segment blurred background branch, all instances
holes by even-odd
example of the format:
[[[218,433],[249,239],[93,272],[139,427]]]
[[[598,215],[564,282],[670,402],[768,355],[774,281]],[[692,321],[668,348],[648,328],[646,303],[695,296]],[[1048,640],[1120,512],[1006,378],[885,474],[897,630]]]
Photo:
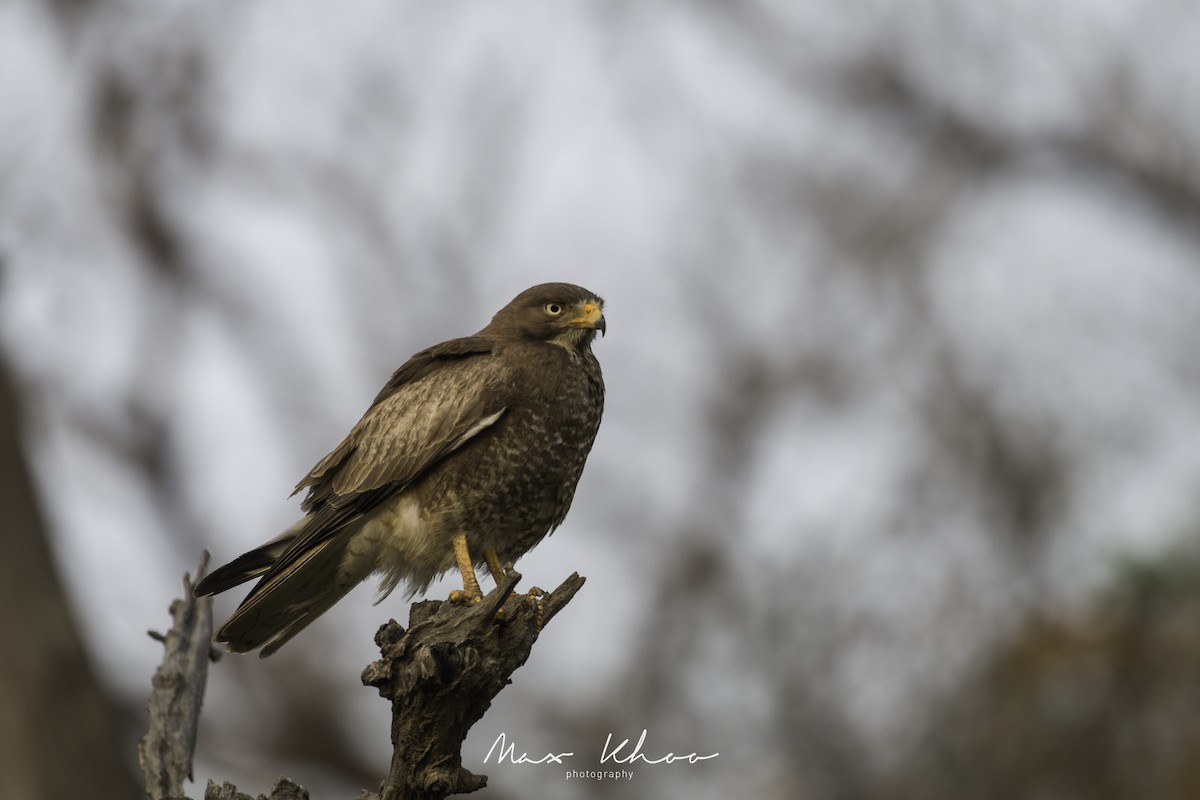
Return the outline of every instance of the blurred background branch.
[[[209,661],[219,660],[220,652],[212,645],[213,624],[211,598],[193,596],[193,588],[206,574],[209,555],[205,553],[193,576],[184,575],[182,596],[171,603],[172,628],[165,634],[150,632],[151,637],[164,643],[163,660],[154,674],[148,705],[149,728],[138,744],[138,764],[145,780],[145,794],[152,800],[185,797],[184,782],[193,780],[193,763],[197,734],[206,686]]]
[[[137,794],[129,753],[125,752],[121,711],[96,677],[53,562],[40,511],[27,468],[20,434],[22,417],[6,360],[0,357],[0,510],[0,664],[0,796],[63,800],[78,797],[82,786],[95,798],[128,798]],[[96,573],[97,581],[111,578]]]

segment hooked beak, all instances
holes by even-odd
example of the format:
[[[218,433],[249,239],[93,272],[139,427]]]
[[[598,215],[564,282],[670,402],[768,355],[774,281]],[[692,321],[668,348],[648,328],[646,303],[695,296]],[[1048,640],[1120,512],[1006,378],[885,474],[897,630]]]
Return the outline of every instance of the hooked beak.
[[[606,321],[600,308],[597,304],[589,302],[583,305],[582,312],[579,316],[565,323],[565,326],[593,329],[599,331],[603,337],[606,331]]]

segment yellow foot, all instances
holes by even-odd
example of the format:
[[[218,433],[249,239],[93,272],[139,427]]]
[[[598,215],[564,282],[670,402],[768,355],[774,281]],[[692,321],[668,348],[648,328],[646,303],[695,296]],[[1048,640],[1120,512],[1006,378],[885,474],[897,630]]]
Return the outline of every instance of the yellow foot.
[[[453,590],[449,597],[449,602],[459,604],[476,603],[482,600],[483,595],[476,577],[467,544],[465,534],[456,534],[452,540],[452,545],[456,562],[462,576],[464,586],[463,590]]]
[[[535,634],[540,633],[543,624],[544,608],[543,599],[549,594],[537,586],[533,586],[523,595],[533,604],[535,616],[534,625]]]
[[[480,602],[484,598],[480,590],[473,594],[466,590],[455,589],[451,591],[448,597],[448,602],[458,605],[468,605]]]

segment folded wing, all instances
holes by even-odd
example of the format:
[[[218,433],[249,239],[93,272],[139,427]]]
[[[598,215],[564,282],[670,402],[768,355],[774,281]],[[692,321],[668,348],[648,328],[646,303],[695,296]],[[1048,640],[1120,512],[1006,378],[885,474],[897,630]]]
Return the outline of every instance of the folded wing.
[[[197,590],[202,594],[227,588],[240,580],[262,577],[217,635],[237,650],[250,649],[276,636],[267,655],[352,588],[337,572],[346,543],[362,516],[408,486],[446,456],[465,446],[497,424],[507,411],[506,382],[498,359],[491,358],[488,343],[473,338],[449,342],[418,354],[400,368],[345,439],[301,480],[295,491],[309,490],[301,505],[309,514],[281,538],[213,573]],[[240,563],[262,550],[262,563]],[[221,575],[222,571],[234,566],[255,568],[238,570],[239,574]],[[313,591],[314,586],[329,586],[329,591]],[[267,555],[274,557],[268,568]]]

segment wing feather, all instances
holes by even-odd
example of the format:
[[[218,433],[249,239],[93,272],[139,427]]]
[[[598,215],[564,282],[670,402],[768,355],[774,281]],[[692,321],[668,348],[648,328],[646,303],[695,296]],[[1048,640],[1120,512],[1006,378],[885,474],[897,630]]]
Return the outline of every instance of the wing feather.
[[[441,460],[499,421],[507,409],[506,377],[499,359],[491,358],[492,343],[477,336],[450,341],[419,353],[398,369],[347,437],[300,481],[294,492],[309,489],[301,507],[309,513],[293,541],[242,604],[253,604],[255,596],[270,589],[275,577],[287,571],[309,553],[371,509],[404,488]]]
[[[297,484],[292,494],[309,489],[302,506],[306,511],[325,501],[337,502],[391,482],[409,482],[447,452],[444,445],[480,420],[500,410],[487,396],[498,387],[498,362],[488,358],[494,346],[490,340],[477,336],[451,340],[419,352],[398,368],[350,433]]]
[[[412,481],[439,459],[458,447],[485,428],[483,420],[497,421],[506,407],[496,401],[499,375],[495,363],[481,360],[429,374],[402,386],[369,410],[348,436],[353,443],[335,469],[327,470],[321,482],[314,483],[311,492],[321,495],[326,483],[330,501],[335,502],[392,484],[402,486]]]

